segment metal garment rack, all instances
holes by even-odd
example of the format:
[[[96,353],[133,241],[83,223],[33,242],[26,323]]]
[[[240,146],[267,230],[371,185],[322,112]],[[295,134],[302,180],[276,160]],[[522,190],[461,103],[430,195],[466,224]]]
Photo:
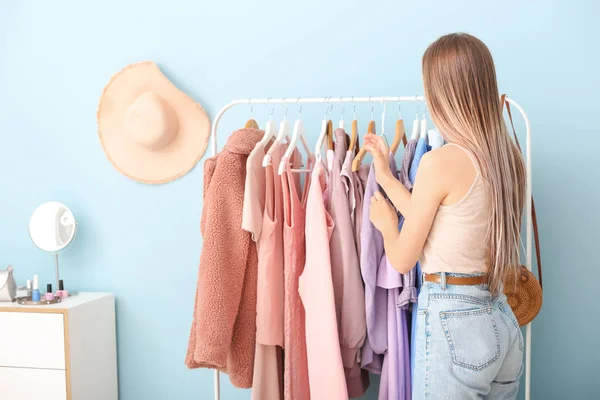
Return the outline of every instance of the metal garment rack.
[[[393,96],[389,97],[343,97],[309,98],[251,99],[242,99],[233,101],[222,108],[216,116],[212,126],[210,141],[212,157],[217,154],[217,131],[220,120],[227,110],[237,105],[267,104],[271,105],[282,104],[296,104],[319,103],[325,104],[344,103],[388,103],[411,102],[421,102],[425,100],[423,96]],[[507,96],[506,100],[518,110],[524,119],[526,130],[526,217],[526,266],[530,271],[532,267],[532,185],[531,142],[530,124],[529,120],[523,108],[516,102]],[[525,400],[530,400],[531,384],[531,324],[527,324],[526,329],[526,338],[525,361],[526,368],[525,387]],[[214,370],[214,400],[220,400],[220,381],[219,370]]]

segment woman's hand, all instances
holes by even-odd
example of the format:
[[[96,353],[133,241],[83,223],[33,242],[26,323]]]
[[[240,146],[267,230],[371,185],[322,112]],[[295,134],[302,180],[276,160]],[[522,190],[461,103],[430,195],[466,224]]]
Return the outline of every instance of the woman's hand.
[[[398,217],[395,210],[380,192],[375,192],[374,196],[371,197],[370,202],[370,219],[374,226],[384,235],[385,235],[391,232],[397,232],[398,221]]]
[[[365,149],[372,155],[374,162],[376,179],[378,184],[382,186],[393,176],[389,166],[389,148],[383,137],[370,133],[365,136]]]

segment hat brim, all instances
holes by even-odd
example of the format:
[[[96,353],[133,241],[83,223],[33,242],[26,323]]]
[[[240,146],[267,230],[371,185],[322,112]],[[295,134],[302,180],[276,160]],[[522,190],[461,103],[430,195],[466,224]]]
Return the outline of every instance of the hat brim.
[[[210,120],[201,106],[171,83],[154,62],[141,62],[126,67],[115,75],[105,88],[101,97],[97,113],[98,133],[105,154],[116,169],[129,178],[146,184],[160,184],[172,181],[191,171],[205,153],[210,135]],[[150,150],[135,143],[124,133],[124,118],[126,109],[138,96],[147,91],[152,91],[158,94],[168,102],[176,114],[178,122],[178,131],[173,141],[165,147],[158,150]]]

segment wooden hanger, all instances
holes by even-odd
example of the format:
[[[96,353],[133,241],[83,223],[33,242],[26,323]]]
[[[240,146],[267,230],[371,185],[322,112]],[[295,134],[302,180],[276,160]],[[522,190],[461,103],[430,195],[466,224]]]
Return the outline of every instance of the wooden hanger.
[[[395,154],[399,146],[401,141],[406,148],[407,142],[405,127],[401,112],[401,108],[400,97],[398,100],[398,119],[396,123],[395,134],[394,139],[390,148],[391,154]]]
[[[259,129],[259,126],[257,122],[253,119],[250,119],[246,122],[245,127],[246,129],[250,128],[255,129]]]
[[[349,149],[354,150],[356,146],[357,148],[358,138],[358,125],[356,117],[356,104],[354,104],[353,119],[351,130],[351,137],[349,147]]]
[[[332,121],[330,118],[327,123],[327,134],[326,132],[327,138],[328,148],[329,150],[333,150],[334,149],[333,140],[333,126]]]
[[[391,146],[390,149],[393,154],[395,154],[401,142],[403,143],[404,147],[406,147],[407,143],[407,141],[405,131],[405,126],[403,120],[404,119],[399,119],[396,124],[395,133],[395,135]]]
[[[349,149],[353,149],[355,148],[357,143],[358,143],[358,124],[356,119],[354,119],[352,123],[351,133],[351,137],[349,147]]]
[[[246,123],[245,126],[246,129],[250,128],[255,129],[259,129],[259,126],[255,119],[250,118]],[[253,105],[250,103],[251,99],[247,99],[250,104],[250,112],[252,115],[253,111]]]
[[[363,159],[367,152],[365,147],[363,143],[363,147],[361,147],[358,153],[355,157],[352,163],[352,171],[358,171],[362,162]],[[374,120],[373,120],[369,123],[368,128],[368,133],[376,134],[376,125]]]

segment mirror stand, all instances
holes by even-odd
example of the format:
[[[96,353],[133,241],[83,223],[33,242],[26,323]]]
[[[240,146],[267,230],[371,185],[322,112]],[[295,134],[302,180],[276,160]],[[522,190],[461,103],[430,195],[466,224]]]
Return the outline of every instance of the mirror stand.
[[[56,283],[56,288],[58,291],[59,285],[59,280],[60,282],[59,273],[59,262],[58,253],[55,253],[54,255],[55,261],[55,265]]]

